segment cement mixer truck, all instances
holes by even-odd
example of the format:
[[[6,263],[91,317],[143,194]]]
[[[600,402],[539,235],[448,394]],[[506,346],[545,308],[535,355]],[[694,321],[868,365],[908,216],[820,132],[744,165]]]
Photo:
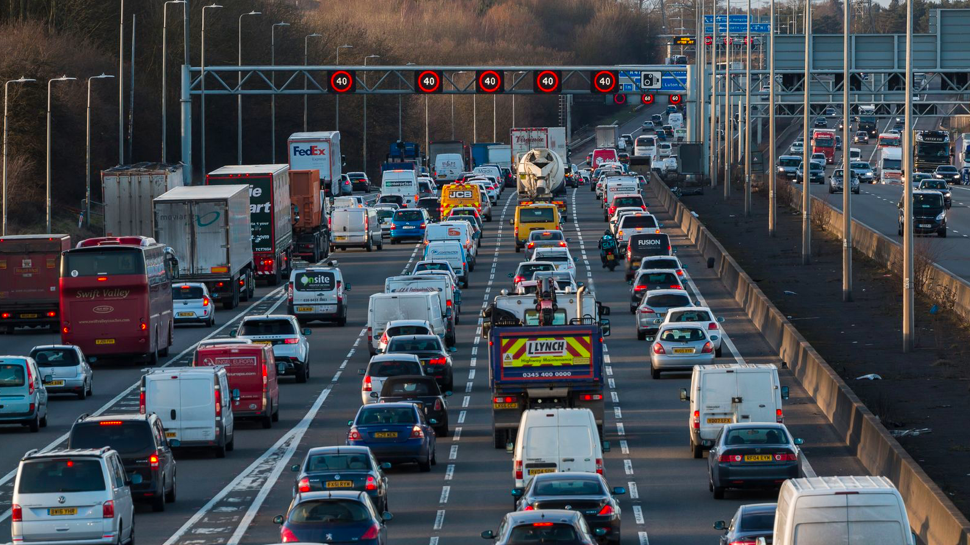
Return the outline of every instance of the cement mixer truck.
[[[565,167],[561,157],[551,149],[545,148],[534,148],[522,155],[517,165],[517,191],[520,206],[541,202],[556,204],[563,218],[567,218],[567,209],[565,199],[565,185],[564,181]]]

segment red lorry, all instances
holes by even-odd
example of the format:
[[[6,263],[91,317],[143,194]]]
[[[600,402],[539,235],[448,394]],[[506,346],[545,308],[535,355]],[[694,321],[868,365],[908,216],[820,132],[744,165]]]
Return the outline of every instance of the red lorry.
[[[17,326],[40,326],[57,327],[59,323],[59,294],[58,287],[62,252],[71,249],[70,235],[62,234],[15,235],[0,237],[0,333],[10,333]]]
[[[294,255],[302,257],[310,263],[316,263],[325,258],[329,255],[329,228],[320,187],[320,175],[317,169],[310,170],[289,170],[291,204],[293,208],[293,223]]]

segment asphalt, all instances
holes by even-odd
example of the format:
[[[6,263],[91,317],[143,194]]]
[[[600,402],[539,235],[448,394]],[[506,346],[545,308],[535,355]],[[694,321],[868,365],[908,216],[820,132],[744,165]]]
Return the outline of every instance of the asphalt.
[[[311,325],[311,379],[307,384],[281,383],[281,420],[269,431],[248,423],[239,425],[236,450],[220,461],[201,452],[178,452],[178,501],[159,514],[141,506],[135,519],[140,545],[220,545],[278,543],[278,529],[271,518],[287,511],[294,477],[287,469],[314,446],[343,444],[349,421],[359,408],[360,369],[368,362],[364,329],[368,295],[381,291],[385,277],[401,273],[418,258],[415,245],[386,245],[382,252],[352,250],[335,254],[346,277],[353,283],[347,327]],[[605,227],[600,208],[588,186],[569,190],[570,218],[565,227],[580,280],[589,283],[599,299],[611,307],[612,334],[607,340],[606,376],[608,381],[606,438],[613,445],[606,457],[606,476],[612,486],[627,486],[629,494],[621,498],[623,543],[683,544],[716,543],[719,533],[710,527],[715,520],[729,519],[740,504],[774,500],[772,493],[729,493],[725,500],[714,500],[707,489],[706,460],[693,460],[688,450],[688,408],[678,398],[679,389],[689,386],[689,373],[651,380],[646,342],[636,340],[633,317],[627,311],[629,289],[620,270],[611,272],[600,267],[595,243]],[[482,530],[493,529],[512,506],[512,456],[492,446],[487,344],[478,338],[478,315],[485,303],[511,284],[507,276],[523,256],[514,252],[507,221],[515,206],[515,195],[506,190],[495,210],[495,221],[488,224],[470,289],[463,290],[463,305],[455,363],[455,395],[449,399],[453,435],[437,442],[437,464],[429,474],[408,466],[390,469],[390,542],[411,544],[476,543]],[[87,400],[53,399],[49,427],[36,435],[19,428],[0,428],[0,536],[9,535],[9,507],[14,474],[19,457],[30,448],[55,448],[78,414],[137,410],[137,393],[130,389],[141,374],[140,365],[95,365],[95,396]],[[780,364],[756,329],[681,231],[667,228],[688,271],[692,295],[700,294],[724,322],[730,341],[721,360]],[[862,474],[864,470],[787,370],[781,369],[782,383],[791,387],[791,398],[785,405],[786,422],[795,436],[805,439],[806,470],[821,475]],[[218,331],[195,327],[177,328],[173,355],[164,365],[187,365],[194,343],[211,334],[226,335],[230,325]],[[221,327],[238,313],[278,311],[283,292],[260,287],[256,303],[216,314]],[[58,341],[48,332],[0,337],[0,352],[25,354],[33,345]],[[666,226],[674,225],[647,189],[648,204]],[[661,105],[656,105],[620,128],[629,133]]]

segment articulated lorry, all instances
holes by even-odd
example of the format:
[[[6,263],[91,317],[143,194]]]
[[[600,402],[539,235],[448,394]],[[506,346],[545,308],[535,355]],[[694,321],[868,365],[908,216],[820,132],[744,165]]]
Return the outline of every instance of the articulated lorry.
[[[565,127],[533,127],[531,128],[512,128],[510,132],[510,139],[511,145],[510,160],[514,161],[532,149],[543,148],[550,149],[558,155],[563,162],[567,162],[569,158],[569,152]],[[517,164],[513,164],[513,171],[517,169]]]
[[[339,186],[344,160],[340,147],[340,131],[320,131],[318,132],[300,132],[292,134],[288,140],[289,168],[293,170],[317,170],[320,177],[320,185],[327,197],[338,196],[340,190]]]
[[[595,136],[596,148],[616,148],[619,140],[619,126],[614,124],[612,125],[600,125],[595,128]]]
[[[130,165],[120,165],[102,171],[102,185],[104,197],[105,236],[139,236],[152,237],[154,233],[152,203],[154,199],[170,190],[184,185],[182,166],[169,164],[144,162]]]
[[[294,254],[313,264],[317,263],[329,255],[329,228],[320,188],[320,180],[318,172],[314,170],[289,170],[289,177],[290,196],[293,207],[293,222]]]
[[[62,252],[71,249],[71,236],[64,234],[32,234],[28,235],[13,235],[0,237],[0,333],[10,333],[18,326],[37,326],[58,328],[60,322],[59,309],[59,283]]]

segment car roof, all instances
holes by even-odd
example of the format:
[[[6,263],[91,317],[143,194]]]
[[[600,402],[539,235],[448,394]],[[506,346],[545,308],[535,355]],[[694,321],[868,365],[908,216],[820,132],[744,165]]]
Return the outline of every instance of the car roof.
[[[788,431],[786,426],[782,423],[768,422],[744,422],[742,423],[732,423],[723,425],[726,430],[752,428],[763,428],[767,427],[777,429]]]
[[[546,480],[575,480],[594,481],[601,482],[605,480],[601,475],[594,473],[575,471],[577,472],[562,472],[542,473],[533,477],[534,481],[538,482]]]
[[[24,456],[20,459],[25,461],[31,459],[43,458],[70,457],[88,457],[99,458],[108,452],[113,450],[109,447],[103,447],[98,449],[59,449],[43,452],[33,449],[24,454]]]
[[[551,262],[545,261],[523,261],[525,262],[520,262],[518,266],[517,265],[517,269],[525,265],[530,265],[543,264],[548,265],[555,268],[555,264]]]
[[[430,324],[427,320],[413,319],[399,319],[395,320],[391,320],[386,323],[385,327],[397,326],[416,325],[421,325],[426,326],[430,328]]]
[[[101,422],[106,421],[125,421],[134,422],[138,421],[147,422],[154,413],[149,414],[131,413],[121,413],[123,414],[99,415],[93,415],[83,414],[76,419],[75,423]]]
[[[409,402],[391,402],[389,403],[384,403],[364,405],[360,407],[359,411],[363,411],[369,408],[409,408],[417,410],[416,404]]]
[[[668,308],[667,314],[669,317],[670,313],[684,311],[706,311],[713,314],[710,308],[706,306],[695,306],[693,307],[674,307]]]
[[[658,295],[672,295],[681,294],[685,295],[689,298],[689,294],[685,290],[679,289],[668,289],[660,289],[650,290],[646,291],[645,296]]]
[[[74,345],[56,344],[51,344],[49,345],[38,345],[31,348],[31,353],[35,350],[46,349],[73,349],[71,350],[78,348]]]
[[[655,273],[672,273],[673,269],[669,269],[653,268],[651,269],[639,269],[637,272],[638,275],[642,274]],[[677,290],[680,291],[682,290]]]
[[[745,514],[774,514],[777,509],[777,503],[760,503],[756,504],[744,504],[739,507],[739,511]]]
[[[661,329],[696,329],[704,331],[707,331],[707,327],[702,325],[698,322],[666,322],[661,325]]]
[[[276,314],[269,314],[265,315],[254,315],[246,316],[242,319],[245,321],[255,321],[276,320],[280,320],[293,321],[294,317],[290,315]]]

